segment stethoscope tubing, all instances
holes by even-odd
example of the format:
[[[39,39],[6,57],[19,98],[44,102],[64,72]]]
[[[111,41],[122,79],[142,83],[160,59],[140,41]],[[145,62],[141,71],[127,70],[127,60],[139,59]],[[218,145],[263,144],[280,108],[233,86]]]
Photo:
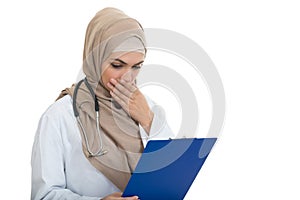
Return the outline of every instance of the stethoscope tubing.
[[[73,109],[75,117],[82,131],[84,138],[87,150],[89,154],[89,157],[94,157],[101,156],[107,153],[107,151],[103,149],[103,145],[101,136],[99,124],[100,124],[99,113],[99,104],[97,100],[96,96],[92,88],[88,82],[86,78],[84,78],[77,83],[74,90],[73,99]],[[86,132],[80,119],[79,113],[77,109],[76,102],[78,92],[80,85],[84,82],[88,89],[90,93],[93,98],[95,103],[96,123],[96,128],[99,139],[100,146],[98,151],[95,153],[91,151],[87,136]]]

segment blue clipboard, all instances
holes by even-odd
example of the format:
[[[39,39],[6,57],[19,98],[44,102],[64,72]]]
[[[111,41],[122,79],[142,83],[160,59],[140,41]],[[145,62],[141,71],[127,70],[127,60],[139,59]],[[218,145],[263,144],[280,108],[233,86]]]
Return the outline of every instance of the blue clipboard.
[[[215,143],[218,138],[185,138],[181,139],[159,140],[153,140],[149,141],[124,191],[122,196],[125,197],[137,195],[142,200],[182,200],[188,191],[210,152]]]

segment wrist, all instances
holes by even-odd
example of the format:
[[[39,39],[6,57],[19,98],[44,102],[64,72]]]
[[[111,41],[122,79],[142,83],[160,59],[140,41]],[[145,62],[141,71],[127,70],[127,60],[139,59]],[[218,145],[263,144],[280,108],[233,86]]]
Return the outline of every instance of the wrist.
[[[154,113],[150,110],[148,115],[143,122],[140,122],[141,126],[146,130],[149,130],[146,132],[149,132],[151,127],[152,122],[154,117]]]

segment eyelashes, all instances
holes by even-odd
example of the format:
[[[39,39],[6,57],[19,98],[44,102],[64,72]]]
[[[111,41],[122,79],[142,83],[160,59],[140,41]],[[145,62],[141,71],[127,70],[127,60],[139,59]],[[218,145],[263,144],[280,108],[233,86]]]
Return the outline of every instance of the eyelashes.
[[[111,63],[111,66],[116,69],[120,69],[124,66],[121,64]],[[138,65],[135,65],[131,67],[134,69],[140,69],[142,66],[142,64]]]
[[[118,64],[111,63],[111,66],[116,69],[122,68],[122,65]]]
[[[132,67],[135,69],[140,69],[142,65],[136,65]]]

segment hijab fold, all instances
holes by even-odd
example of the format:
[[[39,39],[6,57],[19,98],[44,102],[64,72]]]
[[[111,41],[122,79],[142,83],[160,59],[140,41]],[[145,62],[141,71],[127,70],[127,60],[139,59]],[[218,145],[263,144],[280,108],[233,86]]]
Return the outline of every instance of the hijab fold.
[[[113,101],[108,91],[104,86],[101,78],[103,62],[108,58],[110,54],[121,47],[124,48],[124,41],[140,41],[143,47],[143,52],[146,53],[144,33],[140,24],[134,19],[129,17],[120,10],[113,8],[105,8],[97,13],[90,22],[87,28],[83,56],[83,71],[95,94],[100,107],[100,131],[103,148],[107,153],[98,157],[89,157],[83,133],[79,125],[82,141],[82,148],[85,156],[94,167],[102,173],[114,184],[122,191],[124,190],[133,170],[134,170],[143,150],[143,146],[138,125],[130,116]],[[76,104],[79,114],[80,119],[87,135],[89,145],[92,152],[97,152],[100,147],[100,139],[97,133],[96,126],[96,116],[94,104],[94,100],[85,84],[81,84],[78,90]],[[58,99],[65,95],[69,95],[73,97],[75,85],[74,83],[72,87],[64,89],[59,96]]]

